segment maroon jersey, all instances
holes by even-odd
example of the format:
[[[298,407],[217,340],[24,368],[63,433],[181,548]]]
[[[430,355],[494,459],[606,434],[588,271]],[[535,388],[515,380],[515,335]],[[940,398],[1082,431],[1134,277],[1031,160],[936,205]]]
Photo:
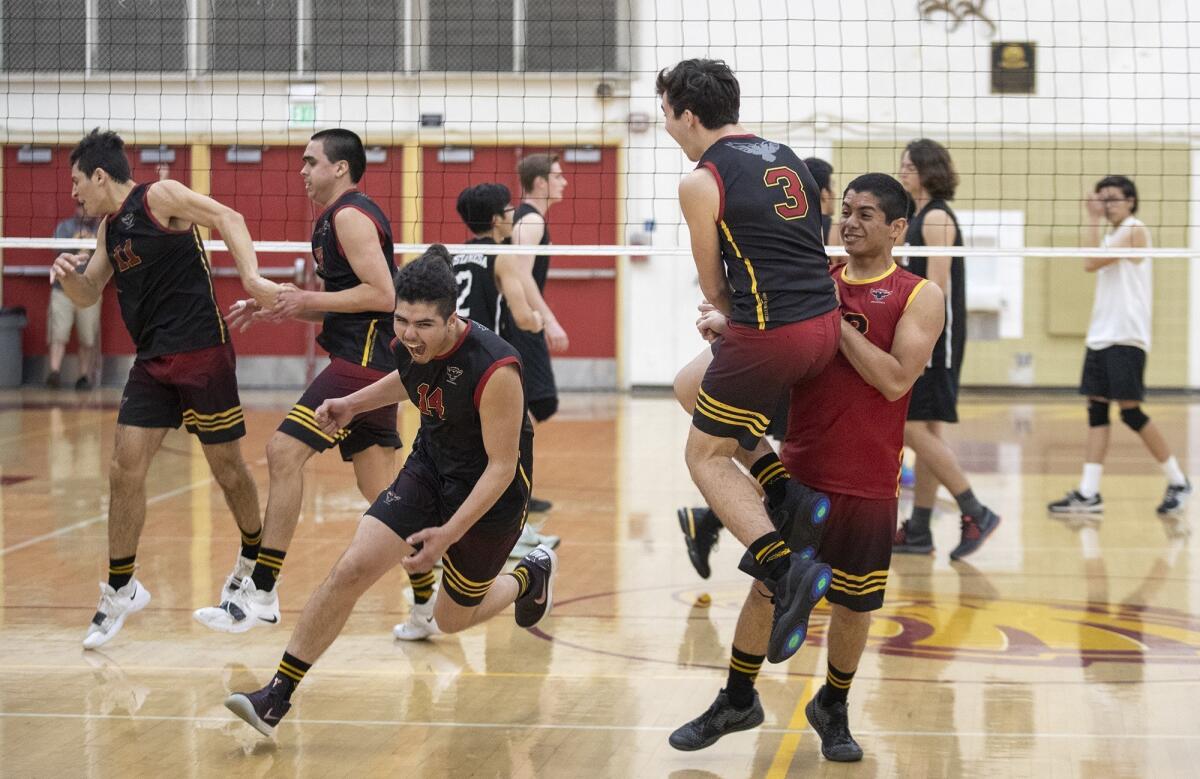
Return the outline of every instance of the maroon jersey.
[[[898,496],[904,429],[911,391],[896,401],[889,401],[859,374],[840,350],[819,378],[792,389],[788,429],[781,455],[784,465],[793,476],[805,484],[822,491],[873,499],[891,499]],[[919,290],[928,282],[895,265],[885,274],[871,279],[850,281],[844,277],[845,264],[829,269],[839,288],[842,316],[875,346],[890,353],[898,323]]]
[[[317,275],[321,277],[328,292],[339,292],[362,284],[344,253],[336,232],[335,215],[344,208],[352,208],[365,214],[375,225],[384,259],[390,275],[394,276],[396,271],[391,230],[387,217],[375,202],[358,190],[350,190],[344,193],[319,216],[315,223],[312,238],[312,249],[316,264]],[[347,313],[329,312],[324,314],[322,330],[316,341],[332,355],[359,365],[386,372],[393,368],[389,345],[394,336],[393,311]]]
[[[180,230],[173,230],[157,221],[146,202],[146,196],[152,184],[139,184],[132,189],[119,210],[108,217],[105,227],[105,248],[113,270],[122,317],[135,346],[138,358],[147,359],[220,345],[228,341],[228,333],[213,292],[209,263],[195,226]]]

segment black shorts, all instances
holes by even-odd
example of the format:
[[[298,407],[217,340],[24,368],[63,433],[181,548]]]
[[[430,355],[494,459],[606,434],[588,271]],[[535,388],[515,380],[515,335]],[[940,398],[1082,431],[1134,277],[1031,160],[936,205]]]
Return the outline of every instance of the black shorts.
[[[832,566],[833,580],[825,598],[858,613],[880,609],[883,604],[897,519],[898,499],[870,499],[834,493],[826,493],[830,500],[830,510],[816,558]]]
[[[458,604],[469,607],[478,605],[505,564],[524,527],[532,476],[532,447],[523,449],[518,475],[494,505],[456,542],[450,546],[443,558],[442,589]],[[463,502],[473,485],[455,485],[440,479],[432,463],[419,451],[414,450],[390,487],[378,496],[366,513],[382,522],[403,539],[422,529],[444,525]]]
[[[1145,397],[1144,374],[1147,354],[1143,349],[1133,346],[1116,345],[1099,350],[1086,349],[1079,394],[1115,401],[1143,401]]]
[[[771,418],[767,431],[767,435],[780,443],[785,439],[787,430],[790,407],[791,394],[790,389],[784,392],[777,406],[774,414]]]
[[[147,428],[178,428],[181,423],[204,444],[224,443],[240,439],[246,433],[235,371],[236,359],[232,344],[225,344],[146,359],[135,359],[124,389],[117,420],[122,425]]]
[[[312,382],[278,427],[278,430],[304,443],[318,452],[322,452],[337,444],[343,460],[349,462],[355,454],[375,445],[396,449],[402,448],[402,444],[397,429],[397,405],[389,405],[356,416],[347,427],[331,437],[316,424],[315,412],[326,399],[344,397],[365,387],[384,377],[386,373],[358,365],[333,356],[329,364]]]
[[[709,435],[736,439],[743,448],[751,451],[769,428],[772,416],[777,415],[780,400],[793,386],[807,382],[820,374],[837,352],[840,338],[840,312],[837,308],[816,317],[766,330],[759,330],[747,325],[731,323],[712,349],[714,356],[703,377],[693,413],[693,426]]]
[[[549,352],[543,333],[533,333],[519,329],[513,323],[505,327],[502,335],[518,352],[521,358],[526,397],[529,403],[557,398],[557,389]]]
[[[927,368],[914,384],[907,416],[909,421],[939,421],[957,424],[957,398],[959,386],[957,371],[941,368]]]

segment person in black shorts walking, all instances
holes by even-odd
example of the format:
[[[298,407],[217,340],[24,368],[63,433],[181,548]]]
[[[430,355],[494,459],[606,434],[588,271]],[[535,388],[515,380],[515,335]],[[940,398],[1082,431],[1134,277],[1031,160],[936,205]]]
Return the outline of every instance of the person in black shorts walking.
[[[330,129],[314,134],[304,152],[302,172],[307,194],[322,210],[313,227],[312,248],[317,274],[324,282],[324,291],[308,291],[284,284],[275,307],[268,312],[257,311],[250,300],[238,303],[234,323],[247,326],[256,319],[292,318],[323,323],[317,341],[330,355],[330,361],[287,414],[266,447],[270,479],[261,550],[254,564],[236,571],[232,594],[217,605],[196,610],[193,617],[204,625],[223,632],[243,632],[259,626],[280,624],[277,579],[299,520],[304,486],[303,469],[312,456],[337,446],[344,461],[352,462],[360,492],[369,503],[386,488],[394,471],[394,453],[400,446],[395,405],[374,409],[351,420],[343,428],[330,433],[316,422],[315,411],[326,398],[339,397],[367,386],[388,374],[391,358],[394,259],[392,234],[388,218],[377,204],[357,188],[366,170],[366,156],[360,137],[346,129]],[[414,600],[419,607],[432,597],[433,572],[427,571],[413,577]]]
[[[527,411],[520,358],[514,348],[489,330],[455,314],[458,290],[445,246],[434,245],[419,259],[405,266],[396,276],[394,372],[347,397],[326,399],[316,412],[317,424],[328,432],[342,430],[356,415],[408,399],[420,410],[421,424],[405,466],[365,514],[351,543],[307,604],[272,680],[257,692],[231,694],[225,706],[267,736],[290,708],[290,696],[309,669],[337,637],[361,594],[398,563],[410,571],[428,571],[436,559],[444,560],[442,586],[433,617],[444,632],[456,632],[483,622],[514,603],[516,624],[529,629],[551,610],[557,562],[554,552],[545,546],[532,550],[510,574],[499,575],[525,521],[532,476],[533,429]]]
[[[181,425],[199,438],[207,461],[240,530],[243,540],[236,568],[257,555],[262,533],[257,488],[243,460],[240,444],[245,428],[235,372],[235,357],[228,330],[213,293],[210,268],[197,226],[219,230],[233,257],[245,289],[260,306],[274,306],[279,287],[259,275],[252,241],[241,214],[170,179],[144,184],[134,182],[120,135],[95,129],[71,153],[72,196],[90,217],[102,217],[95,250],[83,274],[75,271],[87,255],[59,254],[50,274],[76,306],[93,306],[114,274],[123,321],[138,351],[123,393],[118,414],[110,478],[108,533],[109,569],[97,609],[82,644],[93,650],[116,636],[129,616],[147,606],[151,596],[135,576],[135,558],[145,519],[147,470],[168,431]]]
[[[1088,397],[1089,429],[1083,470],[1078,488],[1047,507],[1052,514],[1101,513],[1104,505],[1099,488],[1110,437],[1110,405],[1116,401],[1122,422],[1136,433],[1161,467],[1168,484],[1156,512],[1162,516],[1181,515],[1193,488],[1172,453],[1161,432],[1140,407],[1145,398],[1144,371],[1152,333],[1153,276],[1150,258],[1139,256],[1137,250],[1153,246],[1149,228],[1137,217],[1138,197],[1135,183],[1126,176],[1108,176],[1099,181],[1086,202],[1089,223],[1086,238],[1090,244],[1106,249],[1130,249],[1129,257],[1086,258],[1083,269],[1096,274],[1097,282],[1091,321],[1088,330],[1080,393]],[[1109,231],[1100,236],[1101,219],[1109,223]]]
[[[966,295],[964,258],[939,256],[931,257],[909,257],[907,270],[936,283],[946,296],[945,325],[926,370],[914,385],[904,443],[916,453],[913,515],[898,528],[894,552],[926,555],[934,550],[930,524],[939,483],[945,485],[956,500],[961,516],[961,541],[950,554],[951,559],[959,559],[975,552],[998,526],[1001,518],[977,499],[966,476],[944,438],[944,424],[957,422],[957,399],[966,338]],[[952,200],[959,180],[948,151],[934,140],[922,139],[909,143],[902,156],[899,179],[914,201],[915,213],[907,229],[907,246],[963,246],[962,234],[954,214],[947,201]]]

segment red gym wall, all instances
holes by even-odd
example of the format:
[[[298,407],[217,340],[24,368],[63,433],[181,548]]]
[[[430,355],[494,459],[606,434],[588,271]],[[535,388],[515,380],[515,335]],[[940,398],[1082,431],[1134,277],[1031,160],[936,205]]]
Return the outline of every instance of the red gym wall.
[[[430,242],[462,243],[471,237],[454,208],[459,193],[468,186],[486,182],[499,182],[509,187],[517,204],[520,199],[520,184],[515,170],[518,160],[527,154],[549,151],[561,154],[563,150],[528,147],[474,147],[471,162],[439,162],[439,148],[427,147],[423,150],[423,241]],[[551,208],[547,219],[554,244],[617,244],[617,149],[604,146],[599,163],[561,163],[568,184],[564,200]],[[571,345],[567,357],[615,358],[616,283],[614,278],[594,279],[551,279],[546,288],[546,299],[569,334]],[[551,268],[615,269],[613,257],[555,257]]]

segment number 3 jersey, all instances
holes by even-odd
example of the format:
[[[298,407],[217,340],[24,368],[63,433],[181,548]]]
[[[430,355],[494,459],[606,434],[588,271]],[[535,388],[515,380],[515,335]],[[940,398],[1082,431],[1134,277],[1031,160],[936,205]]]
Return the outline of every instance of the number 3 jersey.
[[[410,401],[421,411],[420,428],[413,445],[413,454],[422,456],[434,466],[445,487],[473,487],[487,466],[488,458],[484,445],[480,404],[486,385],[497,370],[511,364],[521,369],[520,358],[514,348],[490,330],[471,320],[464,320],[467,326],[457,343],[448,351],[423,364],[413,361],[407,349],[398,339],[392,342],[395,364]],[[522,424],[519,461],[527,463],[532,451],[533,430],[525,404],[524,382],[522,377]],[[523,478],[518,472],[513,480]]]
[[[721,194],[717,224],[722,256],[731,288],[733,321],[762,329],[810,319],[832,310],[837,305],[828,271],[829,262],[823,246],[819,188],[805,164],[789,147],[751,135],[732,135],[721,138],[706,150],[696,167],[708,169],[716,179]]]

